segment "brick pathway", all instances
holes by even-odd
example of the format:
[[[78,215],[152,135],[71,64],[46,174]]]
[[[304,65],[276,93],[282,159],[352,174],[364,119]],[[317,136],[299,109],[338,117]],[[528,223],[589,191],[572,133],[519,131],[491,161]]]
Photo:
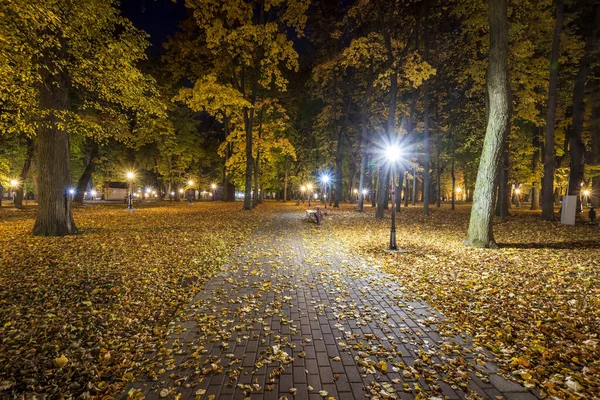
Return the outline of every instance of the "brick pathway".
[[[282,214],[262,224],[251,240],[238,250],[227,265],[198,293],[185,311],[169,326],[169,345],[151,355],[151,372],[146,378],[128,386],[126,393],[145,398],[218,399],[323,399],[347,399],[428,398],[537,399],[534,395],[522,387],[495,374],[495,365],[484,349],[472,347],[467,335],[459,335],[445,323],[442,316],[425,303],[406,300],[399,285],[393,278],[349,254],[335,238],[314,229],[321,229],[302,220],[299,213]]]

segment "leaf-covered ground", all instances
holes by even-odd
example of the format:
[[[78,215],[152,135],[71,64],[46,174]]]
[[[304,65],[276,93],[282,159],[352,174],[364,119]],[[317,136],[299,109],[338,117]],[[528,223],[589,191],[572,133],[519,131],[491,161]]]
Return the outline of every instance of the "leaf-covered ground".
[[[546,394],[560,398],[599,398],[600,387],[600,232],[590,225],[581,224],[574,227],[540,221],[535,213],[523,210],[511,210],[513,215],[507,222],[495,224],[495,238],[503,247],[498,250],[466,249],[462,244],[468,223],[469,207],[461,205],[455,212],[445,205],[440,209],[433,209],[431,217],[424,217],[421,207],[401,209],[397,234],[399,246],[408,251],[404,254],[390,255],[382,251],[389,240],[389,214],[384,221],[375,221],[372,209],[368,206],[364,214],[356,213],[350,205],[331,212],[325,223],[325,232],[334,233],[354,251],[398,277],[405,289],[428,302],[456,324],[456,329],[467,331],[479,343],[493,351],[499,359],[502,370],[529,387],[538,386]]]
[[[134,213],[127,213],[122,205],[81,207],[75,210],[75,220],[82,234],[63,238],[41,238],[30,235],[34,220],[34,210],[16,211],[4,207],[0,212],[0,397],[15,395],[42,393],[51,397],[64,396],[100,397],[117,394],[136,373],[146,356],[165,342],[164,333],[167,325],[233,251],[245,241],[260,222],[260,212],[242,212],[240,204],[198,203],[191,206],[183,204],[141,205]]]

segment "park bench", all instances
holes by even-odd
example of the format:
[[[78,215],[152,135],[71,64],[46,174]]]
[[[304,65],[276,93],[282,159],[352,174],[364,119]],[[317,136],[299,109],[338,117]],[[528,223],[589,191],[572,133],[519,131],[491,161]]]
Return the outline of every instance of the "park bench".
[[[323,219],[323,214],[322,214],[319,206],[317,206],[315,210],[306,210],[306,216],[308,220],[312,221],[314,220],[317,225],[320,225]]]

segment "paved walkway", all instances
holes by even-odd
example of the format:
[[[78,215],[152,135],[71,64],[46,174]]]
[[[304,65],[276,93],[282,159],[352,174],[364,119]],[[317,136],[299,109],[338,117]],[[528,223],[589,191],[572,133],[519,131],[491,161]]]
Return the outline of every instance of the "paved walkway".
[[[347,252],[340,243],[321,228],[302,220],[301,213],[288,213],[277,216],[264,223],[223,269],[195,296],[188,309],[169,326],[169,345],[152,355],[153,369],[146,378],[127,387],[126,393],[149,398],[212,399],[330,399],[410,399],[415,398],[448,399],[476,398],[493,399],[533,399],[537,398],[521,386],[495,374],[495,365],[483,349],[472,347],[467,335],[459,335],[445,323],[442,316],[425,303],[408,301],[393,278]]]

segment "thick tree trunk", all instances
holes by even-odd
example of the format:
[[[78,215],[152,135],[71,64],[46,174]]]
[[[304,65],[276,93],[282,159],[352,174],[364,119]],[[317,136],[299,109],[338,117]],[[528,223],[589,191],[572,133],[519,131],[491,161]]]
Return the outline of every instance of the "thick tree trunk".
[[[402,192],[404,175],[404,171],[403,171],[399,168],[397,173],[398,179],[398,184],[395,189],[395,203],[396,211],[399,212],[401,211],[402,195],[401,197]]]
[[[585,146],[583,142],[583,136],[585,112],[585,89],[590,67],[591,55],[595,45],[598,28],[600,24],[600,6],[595,6],[594,28],[587,34],[583,57],[580,59],[578,72],[575,79],[573,94],[572,116],[573,120],[569,138],[570,142],[570,169],[568,190],[568,194],[577,196],[580,200],[581,188],[584,178],[585,154]]]
[[[439,141],[438,139],[437,150],[436,162],[437,174],[437,189],[436,193],[437,203],[437,208],[441,208],[441,170],[440,159],[441,161],[440,152],[440,146]]]
[[[468,231],[465,244],[469,246],[492,248],[497,246],[493,236],[492,226],[494,209],[494,196],[499,164],[507,134],[510,118],[510,98],[508,78],[508,31],[507,0],[488,0],[488,18],[490,30],[490,38],[489,59],[487,73],[487,94],[489,102],[488,120],[481,158],[479,165]]]
[[[54,76],[46,69],[42,69],[42,79],[39,89],[39,106],[41,111],[49,112],[49,116],[39,124],[37,139],[38,145],[39,177],[39,190],[37,218],[34,225],[33,234],[39,236],[63,236],[78,233],[73,219],[71,199],[67,191],[71,183],[71,179],[69,159],[69,136],[56,115],[68,109],[67,80],[61,71]]]
[[[287,157],[285,158],[284,167],[285,175],[284,182],[283,201],[283,202],[287,202],[288,190],[288,161]]]
[[[27,137],[26,144],[26,154],[25,159],[19,178],[20,185],[17,189],[15,201],[15,206],[19,208],[23,207],[23,201],[25,194],[25,181],[27,177],[32,161],[33,161],[34,145],[33,139]]]
[[[532,172],[534,179],[532,183],[531,196],[531,203],[530,210],[538,210],[539,208],[540,198],[539,183],[537,178],[538,174],[537,175],[539,165],[540,157],[540,148],[541,144],[537,128],[534,128],[534,135],[532,144],[534,148],[534,152],[532,156]]]
[[[596,104],[592,109],[592,120],[597,122],[591,127],[591,164],[600,167],[600,105]],[[597,208],[600,207],[600,173],[592,178],[592,194],[590,197],[592,205]],[[596,93],[600,93],[600,81],[596,80]]]
[[[555,142],[554,137],[555,119],[556,113],[559,59],[560,55],[560,38],[562,30],[564,14],[563,9],[564,9],[563,0],[557,0],[556,11],[556,22],[554,30],[550,64],[550,71],[547,113],[544,154],[544,173],[542,191],[542,220],[550,221],[554,221],[554,211],[553,192],[554,178],[556,162],[554,148]]]
[[[343,156],[343,138],[342,129],[340,129],[338,133],[338,137],[336,153],[336,162],[335,185],[335,202],[334,207],[339,209],[339,204],[341,200],[342,192],[342,178]],[[333,199],[332,192],[328,194],[330,194],[330,206]]]
[[[90,146],[90,150],[88,156],[88,161],[84,170],[78,182],[74,199],[75,202],[82,203],[83,201],[85,192],[88,188],[88,186],[95,168],[95,160],[98,155],[99,149],[97,143],[91,141]]]

